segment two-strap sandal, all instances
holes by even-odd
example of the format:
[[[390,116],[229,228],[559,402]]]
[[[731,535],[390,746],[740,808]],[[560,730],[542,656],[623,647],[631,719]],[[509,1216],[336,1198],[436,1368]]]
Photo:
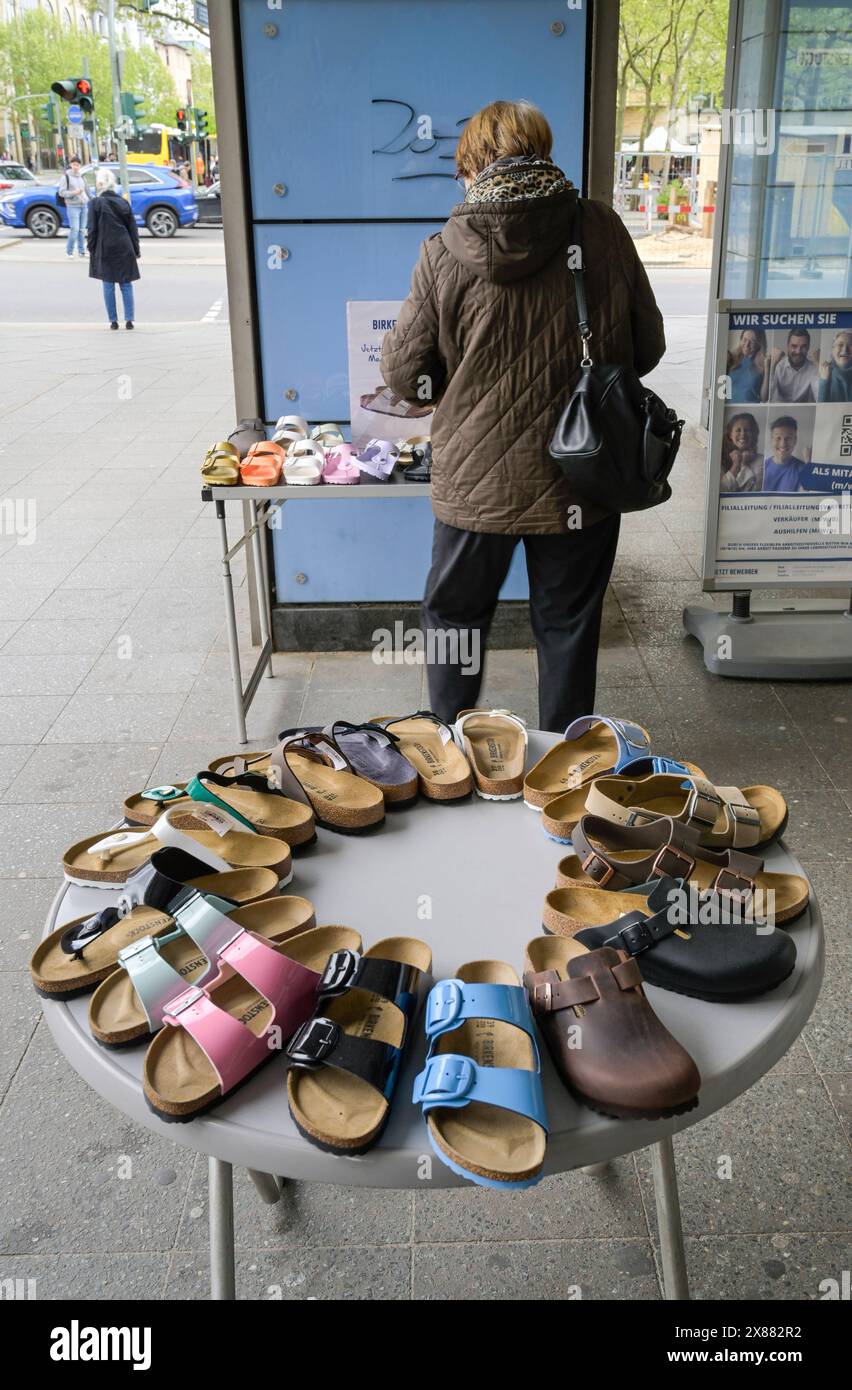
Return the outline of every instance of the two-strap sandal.
[[[286,456],[285,450],[279,443],[272,441],[264,441],[252,444],[240,466],[240,479],[244,485],[267,487],[274,486],[279,483]]]
[[[360,934],[343,926],[318,926],[274,944],[235,924],[231,939],[218,948],[218,974],[204,987],[191,985],[172,998],[163,1011],[163,1028],[152,1038],[143,1065],[143,1089],[148,1106],[165,1121],[186,1122],[207,1111],[249,1078],[265,1062],[281,1054],[296,1030],[313,1014],[326,970],[332,969],[336,952],[361,950]]]
[[[591,951],[575,938],[542,936],[527,945],[524,980],[533,1014],[561,1079],[576,1099],[598,1112],[617,1118],[662,1118],[684,1113],[697,1106],[700,1076],[694,1060],[664,1026],[646,997],[637,961],[623,950],[605,946]]]
[[[366,1152],[378,1141],[387,1123],[423,977],[431,970],[431,948],[417,939],[398,937],[380,941],[364,953],[340,951],[327,973],[316,1011],[291,1039],[287,1051],[289,1065],[287,1084],[289,1111],[300,1134],[320,1150],[352,1157]]]
[[[116,968],[98,985],[89,1003],[89,1027],[95,1039],[106,1047],[123,1047],[158,1030],[162,1026],[164,1013],[171,999],[191,985],[203,986],[217,973],[220,949],[240,927],[267,941],[279,943],[316,925],[313,903],[302,897],[281,896],[240,908],[224,899],[186,888],[168,908],[176,926],[162,935],[139,938],[118,952]]]
[[[533,1186],[541,1179],[548,1129],[535,1027],[526,994],[512,966],[496,961],[477,961],[461,967],[456,978],[439,981],[428,994],[424,1024],[429,1045],[425,1065],[414,1082],[413,1101],[423,1107],[431,1149],[454,1172],[480,1186],[511,1190]]]
[[[381,823],[385,815],[385,797],[376,785],[357,774],[332,735],[326,732],[312,733],[303,728],[282,732],[279,743],[270,753],[267,777],[286,796],[311,807],[317,826],[340,833],[358,835]]]
[[[156,937],[173,929],[176,924],[169,907],[190,888],[203,896],[211,895],[235,908],[266,899],[279,892],[278,876],[269,869],[239,869],[219,873],[200,857],[172,847],[161,849],[126,879],[117,903],[67,922],[42,939],[32,956],[29,969],[36,990],[46,998],[69,999],[89,991],[115,969],[119,951],[145,937]]]
[[[230,441],[222,441],[213,445],[208,449],[201,467],[201,477],[206,486],[235,486],[240,480],[240,452]]]
[[[743,921],[726,898],[698,899],[681,879],[660,878],[650,892],[602,892],[597,888],[556,888],[547,894],[541,922],[546,933],[575,938],[591,950],[606,946],[640,958],[640,970],[647,984],[711,1002],[732,1002],[752,998],[777,987],[792,973],[797,958],[793,938],[783,930]]]
[[[611,772],[619,772],[640,760],[650,758],[650,735],[643,727],[630,720],[594,714],[576,718],[566,729],[563,738],[549,749],[527,773],[523,788],[525,804],[531,809],[540,810],[555,797],[566,791],[584,786],[595,778]],[[691,766],[670,759],[656,757],[646,771],[689,771]]]
[[[417,772],[420,793],[428,799],[445,803],[459,801],[469,796],[473,783],[471,767],[464,754],[455,742],[452,728],[430,711],[419,711],[414,714],[401,716],[375,716],[369,721],[394,734],[399,741],[400,751]]]
[[[473,709],[461,711],[453,727],[455,741],[464,754],[472,770],[474,790],[478,796],[486,800],[501,801],[518,799],[523,794],[524,771],[528,738],[525,722],[507,709]]]
[[[661,816],[667,816],[695,830],[702,847],[717,850],[727,849],[760,850],[782,834],[788,819],[787,804],[780,792],[768,786],[758,785],[743,788],[714,786],[704,776],[654,772],[638,777],[628,774],[599,777],[591,785],[566,792],[549,803],[543,811],[542,827],[548,836],[560,843],[570,843],[574,827],[586,812],[616,824],[629,827],[650,822]]]
[[[120,888],[134,871],[149,861],[152,854],[163,845],[171,845],[203,859],[213,871],[222,872],[235,868],[271,868],[284,886],[292,879],[292,863],[289,846],[284,840],[256,833],[224,807],[193,802],[189,809],[181,805],[167,807],[150,828],[139,830],[125,829],[89,837],[71,846],[63,856],[62,863],[66,879],[77,886],[110,889]]]
[[[158,806],[179,805],[184,812],[191,812],[195,806],[206,804],[216,806],[229,813],[245,828],[256,833],[283,840],[294,850],[315,842],[316,836],[313,813],[304,803],[287,797],[269,784],[267,777],[256,771],[226,774],[203,770],[183,786],[161,787],[137,793],[124,802],[124,816],[135,823],[151,825],[158,816]]]
[[[697,830],[669,817],[633,826],[620,826],[600,817],[585,815],[572,831],[574,854],[563,857],[557,869],[556,887],[596,887],[616,892],[652,886],[655,879],[666,876],[683,878],[704,894],[715,893],[739,902],[756,920],[774,922],[777,926],[794,920],[806,910],[809,900],[808,879],[796,874],[763,871],[763,859],[732,849],[715,851],[701,847]]]
[[[294,485],[307,486],[321,484],[323,469],[325,465],[325,452],[320,444],[310,439],[300,438],[289,445],[283,467],[281,482],[288,486]]]

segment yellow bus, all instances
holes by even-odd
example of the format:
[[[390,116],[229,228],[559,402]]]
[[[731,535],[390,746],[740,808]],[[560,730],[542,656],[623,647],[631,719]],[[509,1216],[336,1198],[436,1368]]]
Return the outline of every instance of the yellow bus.
[[[190,158],[189,142],[184,140],[177,129],[155,124],[138,136],[128,137],[126,141],[127,158],[128,164],[139,164],[168,166],[172,159],[179,163]]]

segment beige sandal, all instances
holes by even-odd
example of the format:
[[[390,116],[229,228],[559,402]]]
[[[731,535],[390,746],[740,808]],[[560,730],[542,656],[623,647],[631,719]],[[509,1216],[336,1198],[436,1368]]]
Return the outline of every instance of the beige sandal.
[[[276,788],[289,797],[311,808],[317,824],[326,829],[345,834],[361,833],[382,822],[385,816],[385,801],[382,791],[372,783],[354,773],[348,760],[330,734],[297,730],[286,732],[270,755],[269,776]]]
[[[518,799],[523,793],[525,760],[528,737],[524,721],[508,710],[501,709],[461,711],[452,729],[455,739],[471,766],[476,794],[487,800],[501,801]]]
[[[431,712],[422,711],[410,716],[380,716],[371,718],[370,722],[386,728],[398,738],[400,751],[418,772],[419,791],[428,799],[444,802],[461,800],[470,794],[473,783],[471,768],[464,754],[454,741],[452,729]]]

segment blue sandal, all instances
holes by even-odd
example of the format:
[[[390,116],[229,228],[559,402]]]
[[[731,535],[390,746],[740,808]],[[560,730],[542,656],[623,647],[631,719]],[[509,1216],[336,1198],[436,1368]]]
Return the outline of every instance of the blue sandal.
[[[527,773],[524,783],[524,801],[530,809],[541,811],[555,796],[585,786],[597,777],[614,773],[629,773],[632,777],[665,772],[702,775],[701,770],[688,763],[651,755],[650,735],[643,727],[632,721],[593,714],[575,719],[566,729],[563,739],[551,747]]]
[[[541,1179],[547,1134],[539,1052],[529,1002],[513,968],[500,962],[478,961],[461,967],[457,978],[444,980],[433,986],[426,1004],[426,1033],[430,1043],[425,1066],[414,1082],[413,1102],[422,1106],[431,1145],[438,1158],[452,1171],[478,1185],[508,1190],[532,1187]]]

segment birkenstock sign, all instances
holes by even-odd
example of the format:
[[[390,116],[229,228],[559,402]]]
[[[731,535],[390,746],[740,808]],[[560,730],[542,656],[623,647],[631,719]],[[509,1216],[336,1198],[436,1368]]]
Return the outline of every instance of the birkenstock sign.
[[[114,1361],[131,1362],[134,1370],[149,1370],[151,1365],[151,1327],[98,1327],[81,1325],[78,1320],[73,1320],[68,1327],[54,1327],[51,1332],[50,1358],[59,1362],[80,1361]]]

